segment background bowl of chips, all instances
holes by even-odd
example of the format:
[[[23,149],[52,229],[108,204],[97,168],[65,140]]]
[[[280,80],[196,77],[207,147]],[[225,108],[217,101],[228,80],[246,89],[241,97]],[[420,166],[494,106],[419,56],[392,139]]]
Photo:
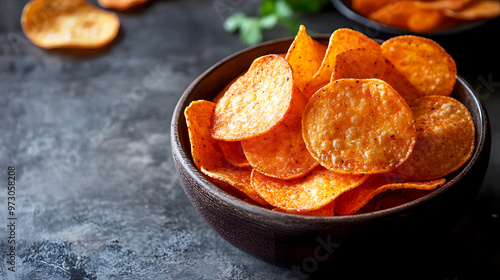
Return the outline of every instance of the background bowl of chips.
[[[407,28],[393,26],[375,21],[356,11],[352,6],[352,0],[331,0],[332,3],[338,11],[346,17],[362,25],[366,28],[366,31],[377,36],[386,36],[408,34],[412,34],[430,36],[439,36],[455,34],[476,28],[486,23],[489,19],[481,19],[478,14],[476,19],[469,20],[447,19],[442,20],[438,25],[438,27],[430,31],[410,30]],[[397,23],[408,19],[403,16],[392,17]],[[427,21],[431,20],[431,16],[427,15],[421,16]],[[367,0],[368,6],[372,3],[376,3],[376,1]],[[401,7],[393,7],[397,10],[401,10]],[[410,11],[405,11],[405,14],[410,14]],[[389,19],[389,17],[384,16],[383,19]],[[419,28],[424,25],[418,24]],[[390,0],[385,2],[390,3]],[[431,24],[428,21],[427,24]]]
[[[467,82],[458,76],[452,96],[462,102],[471,112],[475,125],[476,146],[472,158],[458,170],[446,177],[447,181],[442,187],[423,197],[396,207],[369,213],[344,216],[318,217],[298,215],[273,211],[244,201],[231,195],[209,181],[196,167],[191,157],[189,138],[184,111],[192,101],[202,99],[211,100],[231,81],[246,70],[255,58],[268,54],[286,53],[294,38],[285,38],[259,44],[238,52],[220,61],[195,79],[181,96],[174,111],[171,124],[171,141],[173,157],[181,184],[188,198],[201,217],[230,244],[255,257],[270,263],[287,266],[298,265],[300,269],[316,267],[321,264],[334,262],[348,255],[360,256],[368,252],[373,255],[385,252],[390,248],[401,248],[409,244],[426,244],[448,230],[461,218],[479,190],[489,162],[491,135],[487,113]],[[326,45],[330,35],[317,35],[312,37]]]

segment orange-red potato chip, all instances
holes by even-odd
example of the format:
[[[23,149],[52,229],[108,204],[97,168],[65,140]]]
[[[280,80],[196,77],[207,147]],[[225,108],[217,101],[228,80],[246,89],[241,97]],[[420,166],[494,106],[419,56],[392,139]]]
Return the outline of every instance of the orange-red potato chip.
[[[245,155],[251,166],[260,172],[268,176],[283,179],[292,179],[306,174],[319,164],[310,154],[305,145],[302,135],[302,127],[301,125],[302,113],[308,101],[308,99],[301,94],[297,94],[292,101],[292,106],[290,112],[285,116],[285,120],[268,132],[260,136],[248,139],[241,142]]]
[[[445,96],[425,96],[418,100],[418,102],[411,107],[414,115],[417,134],[417,141],[412,153],[406,162],[393,171],[403,177],[420,181],[428,181],[443,177],[456,170],[462,166],[471,156],[473,152],[475,139],[475,126],[471,115],[467,108],[457,100],[453,98]]]
[[[279,208],[275,208],[271,210],[281,212],[292,214],[294,214],[308,216],[334,216],[335,214],[335,201],[332,201],[332,202],[318,209],[306,212],[302,211],[287,211]]]
[[[352,4],[351,5],[354,10],[363,15],[367,16],[372,13],[381,8],[387,4],[398,0],[352,0]]]
[[[471,2],[473,0],[435,0],[433,1],[415,1],[418,7],[429,9],[442,10],[446,9],[453,10],[459,10],[461,9]]]
[[[412,201],[427,195],[434,191],[432,190],[408,189],[398,189],[394,190],[389,190],[384,193],[378,195],[370,201],[367,205],[373,202],[373,207],[371,211],[377,211],[392,208]],[[361,213],[366,206],[365,206],[356,213]]]
[[[385,174],[378,174],[370,177],[362,184],[355,188],[340,195],[335,201],[335,210],[338,215],[350,215],[354,214],[369,202],[374,197],[378,194],[388,190],[401,189],[433,190],[445,183],[445,179],[441,179],[427,182],[409,182],[403,179],[391,177]]]
[[[489,19],[498,17],[500,14],[500,0],[482,0],[480,1],[473,1],[462,9],[460,10],[456,10],[448,9],[444,10],[445,14],[450,17],[462,20],[469,20],[469,21],[481,19]]]
[[[400,1],[392,2],[384,6],[370,14],[368,18],[377,22],[394,27],[406,29],[408,27],[407,23],[409,18],[416,12],[422,10],[414,2],[416,1],[407,0],[405,1]]]
[[[387,83],[378,79],[340,79],[332,82],[315,93],[311,98],[303,114],[302,127],[304,140],[308,149],[314,158],[323,166],[333,171],[346,174],[367,174],[387,172],[396,168],[408,158],[416,141],[416,136],[412,112],[402,97]]]
[[[408,18],[407,22],[407,26],[410,31],[417,33],[428,33],[436,31],[440,29],[443,24],[448,18],[440,11],[432,9],[421,9],[416,11]]]
[[[184,112],[188,129],[189,137],[191,145],[191,154],[196,167],[200,170],[202,166],[211,168],[228,167],[229,165],[222,152],[219,146],[218,141],[212,138],[210,129],[211,121],[215,108],[215,103],[204,100],[192,101]]]
[[[402,35],[390,39],[382,43],[381,47],[383,55],[390,60],[397,70],[407,77],[410,82],[420,91],[421,95],[449,95],[452,93],[456,80],[457,71],[455,62],[451,56],[438,44],[434,41],[420,36]]]
[[[149,0],[98,0],[98,4],[103,7],[105,8],[112,9],[118,11],[123,11],[135,6],[142,4],[148,1]]]
[[[419,97],[419,92],[408,80],[405,76],[395,69],[391,62],[382,55],[381,52],[370,49],[356,49],[343,52],[337,55],[335,67],[331,79],[332,81],[344,78],[353,78],[360,79],[377,78],[383,80],[388,83],[410,104],[414,100]]]
[[[236,168],[230,167],[210,168],[206,168],[202,166],[200,171],[209,177],[226,183],[245,194],[254,201],[262,205],[268,205],[268,203],[260,197],[260,195],[256,192],[251,184],[251,178],[252,168]]]
[[[250,183],[251,168],[239,168],[232,165],[226,160],[219,146],[219,141],[212,138],[210,131],[210,126],[215,107],[215,103],[203,100],[191,102],[189,106],[185,108],[185,114],[191,146],[191,152],[195,165],[202,173],[211,178],[226,183],[247,195],[249,197],[262,204],[266,204],[255,192]]]
[[[325,56],[318,70],[313,77],[313,78],[309,83],[307,92],[313,93],[318,89],[329,83],[333,70],[334,70],[336,58],[338,54],[351,49],[364,48],[369,49],[380,50],[380,45],[365,35],[357,31],[345,28],[338,29],[332,33]]]
[[[269,177],[254,170],[252,173],[252,185],[258,194],[271,205],[287,211],[306,212],[312,211],[323,207],[332,202],[338,195],[355,187],[362,183],[368,177],[363,175],[345,175],[332,172],[320,166],[319,166],[303,177],[290,180],[285,180]]]
[[[240,167],[250,167],[250,164],[244,154],[240,141],[231,142],[223,141],[218,141],[218,144],[221,149],[224,156],[228,162],[235,166]]]
[[[326,46],[311,38],[306,32],[306,29],[302,24],[286,55],[286,59],[291,65],[293,72],[293,81],[298,90],[305,95],[311,96],[312,93],[309,94],[305,93],[307,84],[319,68],[323,60],[326,50]]]
[[[284,117],[289,110],[293,94],[296,94],[293,87],[292,69],[289,63],[283,58],[277,55],[267,55],[256,59],[245,74],[232,83],[224,95],[217,103],[212,124],[212,136],[216,139],[228,141],[238,141],[261,135],[269,131],[284,119]]]
[[[112,41],[117,35],[119,31],[120,23],[118,16],[114,13],[97,7],[83,0],[31,0],[24,7],[21,17],[21,26],[28,39],[34,44],[42,48],[48,49],[57,48],[73,48],[90,49],[103,47]]]

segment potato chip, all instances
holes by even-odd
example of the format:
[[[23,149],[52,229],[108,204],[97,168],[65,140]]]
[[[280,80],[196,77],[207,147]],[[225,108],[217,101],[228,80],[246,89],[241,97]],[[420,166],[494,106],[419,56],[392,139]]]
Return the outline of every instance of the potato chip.
[[[389,83],[410,105],[413,100],[419,97],[419,93],[415,87],[409,82],[407,78],[394,68],[391,62],[382,55],[381,52],[370,49],[354,49],[341,53],[337,56],[334,71],[332,74],[332,81],[344,78],[353,78],[360,79],[377,78]]]
[[[335,172],[347,174],[367,174],[387,172],[394,169],[406,160],[413,149],[416,139],[413,117],[411,110],[402,97],[387,83],[378,79],[340,79],[332,82],[315,93],[311,98],[303,114],[302,127],[304,140],[308,149],[314,158],[323,166]]]
[[[266,201],[262,199],[258,193],[255,190],[251,184],[251,176],[252,168],[236,168],[230,167],[210,168],[206,168],[202,166],[201,168],[201,172],[209,177],[226,183],[245,194],[254,201],[262,205],[269,205]]]
[[[391,177],[385,174],[378,174],[369,177],[365,182],[357,187],[342,194],[335,200],[335,210],[338,215],[350,215],[354,214],[369,202],[375,196],[388,190],[401,189],[433,190],[445,183],[445,179],[441,179],[427,182],[409,182],[403,179]]]
[[[364,181],[368,177],[363,175],[345,175],[332,172],[320,166],[319,166],[303,177],[290,180],[285,180],[269,177],[254,170],[252,173],[252,185],[258,194],[271,205],[287,211],[307,212],[321,208],[332,202],[338,196],[342,193],[356,187]]]
[[[380,50],[380,45],[365,35],[357,31],[345,28],[340,29],[332,33],[325,56],[318,70],[313,77],[313,78],[309,83],[307,92],[313,93],[318,89],[329,83],[333,70],[334,70],[336,58],[338,54],[351,49],[363,48],[376,50]]]
[[[142,4],[148,1],[149,0],[99,0],[97,1],[99,5],[105,8],[112,9],[118,11],[123,11],[131,8],[132,7]]]
[[[311,38],[306,32],[306,29],[302,24],[286,55],[286,59],[291,65],[293,72],[293,81],[298,90],[305,95],[311,96],[312,93],[309,94],[305,93],[306,89],[307,83],[310,80],[320,67],[326,51],[326,46]]]
[[[292,69],[289,63],[281,57],[276,55],[267,55],[256,59],[245,74],[232,83],[224,95],[219,101],[216,106],[212,126],[212,136],[216,139],[228,141],[239,141],[264,134],[270,130],[283,120],[285,115],[289,111],[293,93],[295,95],[293,84]]]
[[[442,10],[446,9],[453,10],[459,10],[469,4],[472,0],[436,0],[432,1],[415,1],[417,6],[421,8],[431,9],[438,10]]]
[[[233,165],[239,167],[250,167],[250,164],[247,159],[243,151],[243,149],[240,141],[229,142],[227,141],[218,141],[217,143],[221,149],[224,156],[227,161]]]
[[[104,46],[111,42],[118,34],[120,25],[120,21],[118,17],[115,13],[101,9],[83,0],[32,0],[26,4],[23,10],[21,18],[21,26],[28,39],[34,44],[42,48],[48,49],[57,48],[79,48],[86,49],[99,48]]]
[[[407,77],[410,82],[418,89],[421,95],[449,95],[452,93],[456,80],[457,71],[455,62],[451,56],[438,44],[434,41],[420,36],[402,35],[390,39],[382,43],[381,47],[383,55],[390,60],[397,70]]]
[[[443,177],[460,168],[471,156],[474,150],[475,134],[474,122],[470,113],[466,107],[456,99],[445,96],[425,96],[418,100],[418,102],[411,107],[414,115],[417,134],[417,140],[413,151],[408,160],[396,169],[393,172],[405,178],[421,181],[428,181]]]
[[[374,21],[397,28],[408,29],[408,18],[417,12],[421,10],[415,3],[415,1],[407,0],[401,1],[392,2],[382,7],[369,15],[368,18]]]
[[[444,22],[448,19],[441,11],[430,9],[421,9],[416,11],[408,18],[407,23],[407,28],[411,31],[417,33],[429,33],[434,32],[440,29]]]
[[[268,132],[262,135],[242,141],[243,151],[251,166],[260,172],[268,176],[283,179],[292,179],[306,174],[319,164],[310,154],[305,145],[302,135],[302,127],[301,125],[302,113],[309,99],[298,93],[292,101],[292,106],[290,112],[285,116],[285,120]]]
[[[332,203],[327,204],[327,205],[315,210],[304,212],[306,211],[289,211],[278,208],[271,209],[274,211],[300,215],[309,216],[334,216],[335,214],[335,201],[330,202]]]
[[[228,167],[229,164],[222,153],[217,140],[212,138],[210,127],[216,104],[205,100],[192,101],[184,111],[191,145],[191,153],[195,166],[200,170],[202,166],[211,168],[220,167]]]
[[[444,12],[447,16],[458,19],[463,20],[469,20],[469,21],[481,19],[490,19],[498,17],[500,14],[500,1],[496,0],[482,0],[480,1],[473,1],[462,9],[460,10],[445,9]]]
[[[371,211],[377,211],[391,208],[407,203],[425,196],[435,190],[406,189],[396,189],[394,190],[389,190],[374,197],[370,202],[356,213],[360,213],[368,204],[373,203],[373,207]]]
[[[210,178],[226,183],[247,195],[247,196],[264,205],[268,204],[260,198],[255,192],[250,183],[251,168],[239,168],[230,164],[225,158],[219,146],[220,141],[216,140],[211,137],[210,128],[211,121],[215,108],[215,103],[203,100],[191,102],[189,106],[185,108],[185,115],[188,128],[188,132],[191,145],[191,154],[196,167],[204,174]]]
[[[352,0],[352,4],[351,5],[354,10],[361,14],[365,16],[367,16],[372,13],[381,8],[387,4],[388,4],[395,1],[396,0]]]

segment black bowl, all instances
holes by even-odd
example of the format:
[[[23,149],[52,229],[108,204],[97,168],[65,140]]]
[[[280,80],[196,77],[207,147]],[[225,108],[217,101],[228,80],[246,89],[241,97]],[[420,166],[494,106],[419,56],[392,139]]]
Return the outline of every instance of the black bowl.
[[[205,178],[196,168],[191,157],[187,128],[183,112],[191,101],[202,99],[211,100],[225,85],[247,69],[254,59],[265,54],[286,52],[294,38],[286,38],[268,42],[242,50],[222,60],[203,73],[188,87],[179,100],[174,112],[171,125],[171,143],[174,160],[181,183],[187,196],[196,210],[210,226],[232,245],[251,255],[270,263],[289,266],[294,265],[316,265],[333,261],[347,254],[360,254],[364,252],[389,248],[420,241],[424,243],[435,238],[456,224],[474,200],[483,180],[489,161],[491,136],[487,113],[471,87],[459,75],[452,96],[465,104],[472,114],[476,130],[476,145],[473,155],[465,165],[448,177],[447,183],[430,194],[408,203],[392,208],[375,212],[346,216],[319,217],[303,216],[272,211],[243,201],[225,192]],[[326,45],[330,35],[312,36]]]

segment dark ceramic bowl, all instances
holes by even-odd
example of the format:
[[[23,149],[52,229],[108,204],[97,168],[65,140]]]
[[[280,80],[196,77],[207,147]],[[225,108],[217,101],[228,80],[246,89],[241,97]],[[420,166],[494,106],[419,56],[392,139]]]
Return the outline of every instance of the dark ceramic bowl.
[[[227,241],[244,252],[271,263],[285,265],[306,265],[310,268],[350,253],[365,252],[374,245],[381,245],[385,250],[392,244],[399,245],[409,240],[426,242],[427,238],[434,238],[457,223],[474,200],[483,180],[489,161],[491,135],[486,112],[470,86],[459,76],[452,96],[466,105],[472,114],[476,130],[476,144],[473,156],[461,169],[449,176],[446,184],[433,192],[417,200],[392,208],[375,212],[346,216],[319,217],[303,216],[272,211],[243,201],[228,194],[206,179],[196,168],[192,161],[187,129],[183,112],[191,101],[202,99],[210,100],[228,83],[247,69],[254,59],[265,54],[286,52],[294,38],[286,38],[264,43],[238,52],[220,61],[194,80],[180,98],[174,112],[171,125],[171,138],[172,152],[181,183],[187,196],[196,210],[207,223]],[[326,44],[330,35],[321,35],[313,37]]]
[[[372,36],[382,37],[398,35],[405,35],[410,34],[428,36],[442,36],[455,34],[476,28],[486,23],[489,20],[480,20],[469,22],[465,22],[459,25],[434,32],[424,33],[413,33],[408,30],[387,25],[374,21],[358,13],[351,8],[351,0],[331,0],[332,3],[338,11],[346,17],[361,25],[366,29],[363,32]]]

